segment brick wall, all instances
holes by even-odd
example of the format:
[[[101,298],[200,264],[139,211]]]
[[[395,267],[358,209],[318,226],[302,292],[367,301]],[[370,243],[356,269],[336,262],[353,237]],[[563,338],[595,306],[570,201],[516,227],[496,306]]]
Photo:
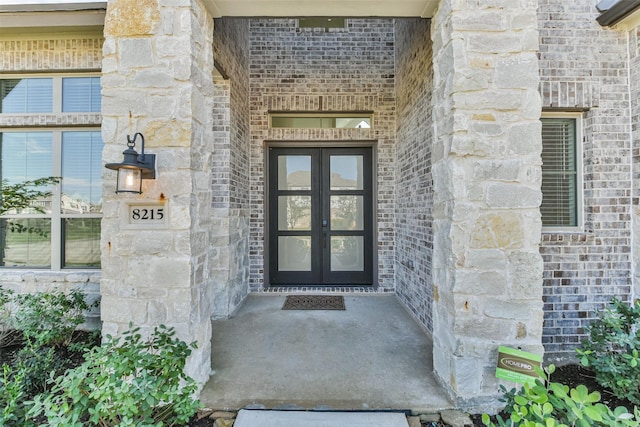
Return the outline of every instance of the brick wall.
[[[433,89],[433,71],[429,21],[422,19],[398,19],[395,26],[397,119],[396,126],[397,151],[396,236],[396,293],[421,323],[433,331],[432,314],[433,294],[432,271],[433,240],[432,227],[433,183],[431,175],[431,150],[433,142],[433,124],[431,110],[431,96]]]
[[[541,0],[539,6],[541,91],[543,95],[543,109],[584,109],[583,175],[584,179],[584,231],[573,233],[543,233],[541,252],[545,263],[544,282],[544,307],[545,315],[543,340],[548,360],[574,357],[574,348],[585,336],[584,328],[595,315],[595,311],[615,296],[628,300],[630,295],[632,270],[631,245],[631,150],[629,136],[629,89],[627,55],[627,36],[624,31],[601,28],[595,20],[599,13],[591,0],[568,2],[561,0]]]
[[[640,26],[628,30],[628,37],[629,35],[630,75],[631,112],[632,118],[632,140],[633,188],[633,201],[632,213],[634,220],[634,248],[633,252],[634,258],[634,281],[633,298],[636,299],[640,298],[640,250],[638,250],[638,244],[640,241],[640,210],[638,206],[640,205]]]
[[[251,19],[250,60],[251,100],[251,219],[250,255],[251,267],[250,286],[253,291],[265,286],[264,178],[264,144],[267,140],[290,141],[337,141],[376,140],[377,166],[374,170],[377,181],[377,284],[383,289],[394,289],[395,151],[394,136],[395,118],[393,21],[389,19],[347,19],[347,28],[323,30],[297,28],[297,19]],[[374,110],[374,129],[268,129],[268,114],[269,110],[339,112],[365,110]]]
[[[214,317],[225,317],[231,314],[240,304],[248,292],[249,259],[248,246],[249,224],[249,130],[249,78],[248,69],[249,21],[245,19],[216,19],[214,33],[214,60],[228,80],[214,79],[214,139],[212,184],[213,192],[212,206],[214,211],[213,245],[215,249],[212,253],[211,272],[215,288]]]

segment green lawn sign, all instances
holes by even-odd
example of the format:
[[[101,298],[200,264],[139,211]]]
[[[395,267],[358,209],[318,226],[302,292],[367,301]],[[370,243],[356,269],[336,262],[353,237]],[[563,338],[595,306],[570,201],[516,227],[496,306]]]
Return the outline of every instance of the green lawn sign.
[[[533,385],[539,376],[535,371],[535,367],[541,367],[542,356],[536,354],[501,346],[499,346],[498,361],[496,372],[496,377],[514,382],[523,384],[527,383]]]

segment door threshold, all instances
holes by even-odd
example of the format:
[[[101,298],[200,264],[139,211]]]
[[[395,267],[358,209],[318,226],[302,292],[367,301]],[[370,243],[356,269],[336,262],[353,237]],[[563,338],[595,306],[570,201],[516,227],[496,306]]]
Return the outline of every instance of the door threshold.
[[[329,294],[380,294],[393,293],[396,291],[392,288],[384,288],[371,286],[355,285],[333,285],[329,286],[315,285],[289,285],[285,286],[279,285],[276,285],[257,290],[255,293],[278,294],[312,293]]]

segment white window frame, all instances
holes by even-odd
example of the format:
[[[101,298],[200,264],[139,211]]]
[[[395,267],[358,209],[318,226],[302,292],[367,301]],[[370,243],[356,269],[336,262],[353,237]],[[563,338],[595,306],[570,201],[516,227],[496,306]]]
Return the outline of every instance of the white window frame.
[[[56,184],[51,186],[52,198],[52,210],[50,214],[3,215],[2,218],[51,218],[51,254],[50,267],[35,267],[29,266],[21,267],[0,267],[0,271],[17,270],[67,271],[72,270],[86,270],[99,271],[102,267],[64,267],[62,258],[63,251],[62,220],[66,218],[75,218],[79,216],[72,214],[62,214],[61,209],[61,184]],[[9,73],[0,75],[1,79],[26,79],[49,78],[53,79],[52,111],[44,113],[0,113],[0,117],[17,117],[66,116],[94,114],[101,114],[101,112],[62,112],[62,78],[89,77],[101,77],[101,73],[94,71],[79,72],[25,73]],[[88,126],[69,126],[49,125],[22,127],[24,126],[0,126],[0,133],[12,133],[45,132],[52,134],[52,176],[62,176],[62,132],[101,132],[100,124]],[[81,218],[102,218],[104,213],[94,213],[92,214],[83,214]]]
[[[575,120],[575,142],[576,164],[576,211],[577,226],[568,226],[564,225],[558,226],[542,226],[542,233],[579,233],[584,231],[584,196],[583,173],[583,112],[543,112],[540,118],[562,118]]]

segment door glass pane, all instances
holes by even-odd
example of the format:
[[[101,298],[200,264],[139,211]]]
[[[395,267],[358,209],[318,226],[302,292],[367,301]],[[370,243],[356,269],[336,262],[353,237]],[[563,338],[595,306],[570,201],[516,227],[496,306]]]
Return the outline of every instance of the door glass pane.
[[[100,267],[100,218],[68,218],[64,220],[64,245],[65,249],[64,256],[64,267]]]
[[[76,77],[72,78],[62,78],[62,112],[100,112],[101,103],[100,84],[100,77]]]
[[[294,195],[292,196],[278,196],[278,230],[311,230],[311,196],[304,196]]]
[[[311,271],[311,236],[278,236],[278,271]]]
[[[103,167],[101,158],[103,146],[100,132],[63,132],[62,137],[62,178],[61,214],[79,214],[98,213],[102,212],[102,185],[101,176]]]
[[[278,157],[278,190],[311,190],[311,156],[305,155],[283,155]]]
[[[362,236],[331,236],[331,271],[364,271],[364,240]]]
[[[0,109],[0,113],[41,113],[52,112],[53,102],[53,80],[50,78],[29,78],[25,79],[4,79],[0,80],[0,96],[2,100]]]
[[[0,219],[0,266],[13,267],[49,267],[51,263],[51,220],[43,218],[24,218],[20,219]]]
[[[7,132],[0,134],[0,146],[1,180],[7,180],[9,184],[17,184],[29,180],[33,180],[52,176],[52,134],[48,132]],[[10,211],[6,214],[51,213],[51,196],[33,201],[32,206],[38,206],[39,210],[33,209],[26,209],[19,212]],[[49,191],[51,187],[37,187],[38,191]]]
[[[330,196],[331,210],[331,230],[363,230],[363,220],[364,216],[363,207],[363,196],[348,196]]]
[[[333,155],[330,158],[330,184],[331,190],[363,190],[363,156],[359,155],[349,155],[345,156]]]

